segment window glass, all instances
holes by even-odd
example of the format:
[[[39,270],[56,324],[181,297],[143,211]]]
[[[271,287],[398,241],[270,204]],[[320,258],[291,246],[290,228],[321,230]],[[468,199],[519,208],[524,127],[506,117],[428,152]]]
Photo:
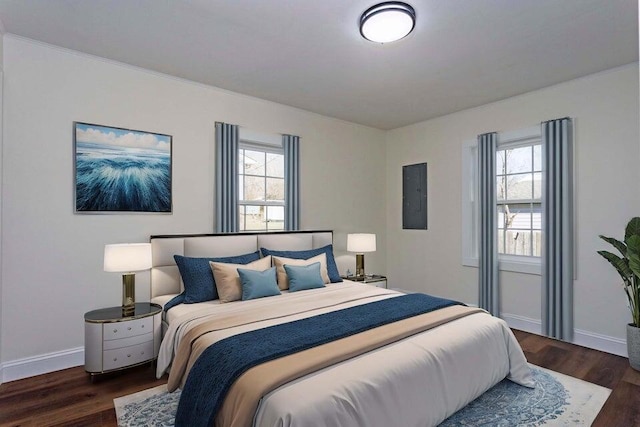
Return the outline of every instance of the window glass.
[[[259,151],[255,144],[251,144],[251,148],[242,147],[242,143],[239,152],[239,158],[240,164],[238,169],[239,187],[239,230],[244,231],[267,231],[284,229],[284,194],[285,190],[284,167],[284,156],[281,150],[274,152],[273,146],[265,147],[265,151]]]
[[[258,175],[265,176],[265,152],[261,152],[248,150],[244,150],[244,162],[245,174]]]
[[[269,230],[284,230],[284,206],[267,206],[267,220],[269,224]]]
[[[278,178],[266,178],[266,200],[273,201],[284,202],[284,179]]]
[[[539,144],[533,146],[533,165],[534,171],[540,171],[542,170],[541,163],[542,162],[541,157],[542,146]]]
[[[271,177],[275,177],[284,178],[284,157],[282,154],[278,154],[266,153],[266,175]]]
[[[536,199],[541,199],[542,195],[542,191],[541,187],[542,183],[542,173],[538,172],[537,172],[533,174],[533,198]]]
[[[528,256],[540,256],[541,248],[541,185],[542,173],[538,172],[540,165],[541,151],[539,142],[530,145],[498,150],[496,154],[497,170],[498,195],[497,200],[498,230],[498,253],[507,255]]]
[[[496,194],[498,202],[506,199],[506,190],[505,177],[503,176],[499,176],[496,178],[497,186]]]
[[[518,173],[520,174],[508,175],[505,177],[506,183],[506,200],[528,200],[532,198],[532,193],[533,187],[532,183],[533,177],[531,173]]]
[[[265,178],[261,177],[246,175],[244,178],[245,187],[244,196],[244,200],[250,201],[265,200]]]
[[[504,157],[506,165],[506,173],[509,174],[525,172],[532,170],[532,147],[529,146],[525,147],[521,147],[512,149],[502,150],[504,153]]]

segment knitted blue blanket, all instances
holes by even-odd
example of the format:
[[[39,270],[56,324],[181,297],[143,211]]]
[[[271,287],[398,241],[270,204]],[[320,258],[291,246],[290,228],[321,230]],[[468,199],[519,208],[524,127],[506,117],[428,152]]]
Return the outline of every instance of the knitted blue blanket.
[[[244,333],[221,340],[206,349],[192,367],[182,392],[175,420],[175,426],[211,426],[220,408],[229,389],[237,378],[249,369],[260,364],[380,326],[460,303],[423,294],[408,294],[291,322]]]

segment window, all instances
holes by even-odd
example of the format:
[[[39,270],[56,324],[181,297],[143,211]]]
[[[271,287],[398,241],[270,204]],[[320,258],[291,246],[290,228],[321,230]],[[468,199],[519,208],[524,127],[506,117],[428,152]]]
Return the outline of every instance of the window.
[[[498,134],[498,145],[496,155],[497,229],[499,268],[503,270],[535,274],[541,274],[540,258],[541,254],[542,178],[542,149],[540,127],[535,127],[512,132],[506,132]],[[478,267],[478,222],[479,216],[477,198],[478,173],[477,168],[477,141],[469,141],[463,144],[462,170],[463,174],[462,215],[462,255],[463,265]]]
[[[241,140],[239,146],[239,167],[238,171],[239,179],[238,187],[239,195],[239,231],[267,231],[284,230],[285,204],[284,154],[281,146],[263,145]]]
[[[541,144],[539,140],[532,141],[527,141],[525,145],[520,144],[512,148],[503,148],[506,144],[499,148],[496,152],[498,240],[498,254],[541,257]]]

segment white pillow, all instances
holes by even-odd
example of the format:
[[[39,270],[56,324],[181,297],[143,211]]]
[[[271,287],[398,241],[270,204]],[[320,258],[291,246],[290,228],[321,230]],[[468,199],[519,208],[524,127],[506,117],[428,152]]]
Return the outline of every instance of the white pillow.
[[[330,282],[327,268],[326,253],[321,254],[307,259],[296,259],[274,256],[272,256],[274,266],[276,266],[277,280],[280,290],[285,290],[289,288],[289,281],[283,265],[301,266],[305,266],[313,263],[320,262],[320,270],[321,276],[325,284]]]
[[[267,256],[248,264],[235,264],[209,261],[209,263],[214,277],[217,291],[219,296],[220,302],[229,302],[241,300],[242,294],[242,287],[239,275],[237,271],[238,268],[259,271],[263,271],[271,268],[271,256]]]

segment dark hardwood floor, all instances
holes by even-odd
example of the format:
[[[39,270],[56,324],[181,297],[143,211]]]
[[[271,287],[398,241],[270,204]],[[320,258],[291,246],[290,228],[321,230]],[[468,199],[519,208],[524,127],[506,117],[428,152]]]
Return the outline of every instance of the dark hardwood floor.
[[[167,378],[156,380],[152,366],[147,365],[100,377],[93,384],[82,367],[78,367],[0,385],[0,426],[117,426],[112,399],[165,383]],[[514,332],[529,361],[534,364],[612,389],[612,393],[593,425],[603,427],[625,427],[640,426],[640,373],[630,368],[628,359],[519,331]]]
[[[634,370],[629,366],[628,359],[618,356],[598,351],[520,331],[514,330],[514,334],[520,343],[529,362],[539,366],[609,388],[613,391],[592,425],[599,427],[627,427],[640,426],[640,372]]]

